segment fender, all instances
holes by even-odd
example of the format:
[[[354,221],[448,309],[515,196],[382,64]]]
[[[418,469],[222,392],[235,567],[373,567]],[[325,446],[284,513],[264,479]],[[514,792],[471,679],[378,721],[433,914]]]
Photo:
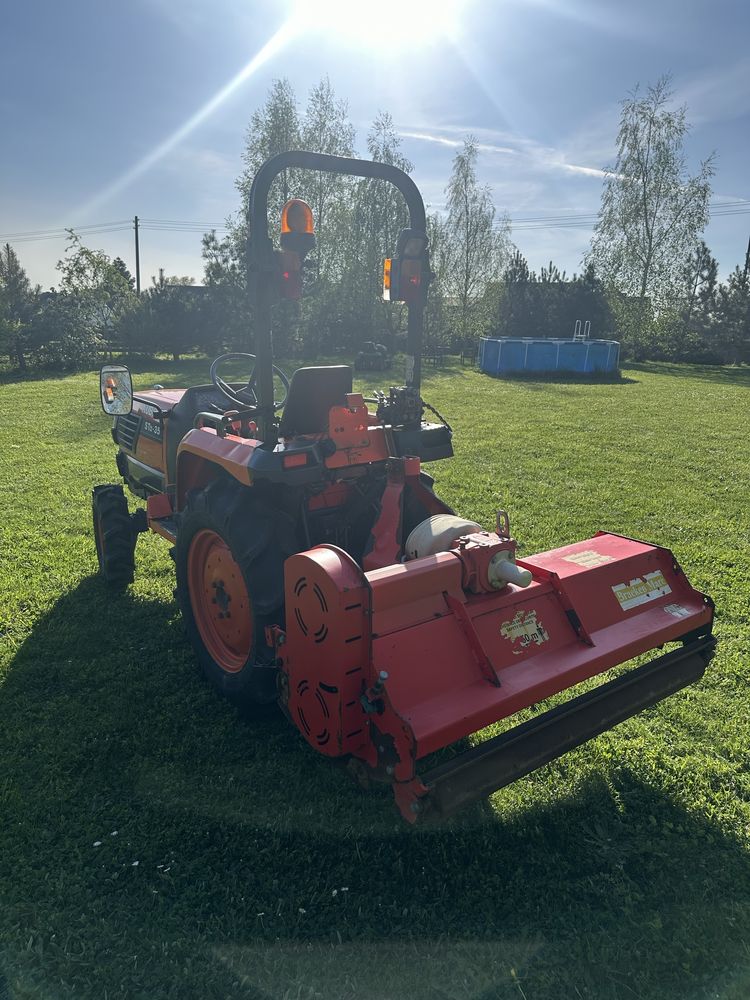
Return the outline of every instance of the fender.
[[[228,434],[223,437],[219,436],[214,428],[202,427],[188,431],[178,447],[176,474],[176,510],[183,510],[188,490],[202,488],[218,476],[220,468],[226,471],[244,486],[252,486],[253,480],[249,465],[255,449],[261,445],[261,441]]]

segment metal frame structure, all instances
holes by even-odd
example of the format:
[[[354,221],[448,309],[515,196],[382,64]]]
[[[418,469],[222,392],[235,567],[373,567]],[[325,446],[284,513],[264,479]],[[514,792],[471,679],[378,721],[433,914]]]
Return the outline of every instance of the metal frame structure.
[[[255,331],[255,350],[258,360],[257,374],[258,402],[257,418],[262,437],[268,441],[275,424],[273,404],[273,355],[271,333],[271,309],[274,299],[274,284],[278,271],[273,243],[268,232],[268,195],[273,181],[284,169],[295,168],[383,180],[395,186],[403,196],[407,205],[412,233],[425,241],[421,259],[423,280],[422,293],[416,301],[408,304],[407,348],[411,370],[406,380],[407,385],[419,392],[421,380],[421,356],[424,303],[430,271],[427,246],[425,209],[421,194],[412,178],[398,167],[378,162],[299,150],[277,154],[266,161],[255,176],[250,191],[247,218],[248,227],[247,260],[250,300],[253,311]]]

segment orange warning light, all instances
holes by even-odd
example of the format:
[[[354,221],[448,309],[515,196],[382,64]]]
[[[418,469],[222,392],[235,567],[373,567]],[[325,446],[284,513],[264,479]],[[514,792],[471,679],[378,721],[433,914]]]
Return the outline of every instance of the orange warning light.
[[[392,287],[391,283],[392,279],[392,258],[385,258],[383,266],[383,298],[386,302],[391,300],[391,293]]]
[[[281,217],[281,233],[299,233],[314,234],[314,222],[312,210],[305,201],[296,198],[287,201],[283,207]]]

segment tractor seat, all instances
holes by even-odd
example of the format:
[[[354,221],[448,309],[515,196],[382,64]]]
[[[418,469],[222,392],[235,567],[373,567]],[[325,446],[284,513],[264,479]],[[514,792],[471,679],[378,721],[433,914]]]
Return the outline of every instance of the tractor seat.
[[[318,434],[327,430],[330,407],[346,405],[346,395],[352,392],[352,367],[345,365],[338,366],[317,366],[297,369],[293,374],[280,422],[279,431],[280,437],[289,438],[297,436]]]

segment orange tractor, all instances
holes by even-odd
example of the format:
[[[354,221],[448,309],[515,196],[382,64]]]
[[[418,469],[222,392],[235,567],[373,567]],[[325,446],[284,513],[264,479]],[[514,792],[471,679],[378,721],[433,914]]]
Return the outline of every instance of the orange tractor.
[[[249,203],[248,271],[257,355],[223,355],[211,364],[210,383],[183,389],[154,389],[134,394],[128,369],[110,364],[101,371],[102,405],[112,416],[118,470],[132,493],[146,500],[146,509],[131,514],[121,485],[100,485],[93,490],[93,518],[100,570],[110,585],[125,586],[133,579],[135,542],[139,531],[152,530],[173,544],[178,600],[191,642],[209,682],[240,708],[278,704],[312,747],[324,756],[346,759],[359,780],[388,782],[403,816],[410,822],[447,815],[468,801],[488,795],[701,677],[713,653],[713,603],[691,586],[672,554],[664,548],[607,533],[520,560],[504,511],[491,531],[458,515],[437,495],[422,465],[452,455],[452,429],[420,395],[420,361],[424,306],[430,274],[423,200],[410,177],[391,165],[305,152],[288,152],[269,159],[254,178]],[[385,296],[408,306],[406,382],[366,398],[352,389],[352,370],[346,365],[299,368],[290,379],[272,363],[271,310],[276,299],[301,295],[303,259],[314,243],[312,212],[296,198],[284,207],[279,250],[268,237],[267,206],[270,183],[284,168],[302,168],[389,180],[406,200],[411,222],[384,268]],[[655,658],[425,770],[422,759],[496,722],[665,644],[675,644]],[[247,381],[226,381],[220,369],[227,360],[248,362]]]

